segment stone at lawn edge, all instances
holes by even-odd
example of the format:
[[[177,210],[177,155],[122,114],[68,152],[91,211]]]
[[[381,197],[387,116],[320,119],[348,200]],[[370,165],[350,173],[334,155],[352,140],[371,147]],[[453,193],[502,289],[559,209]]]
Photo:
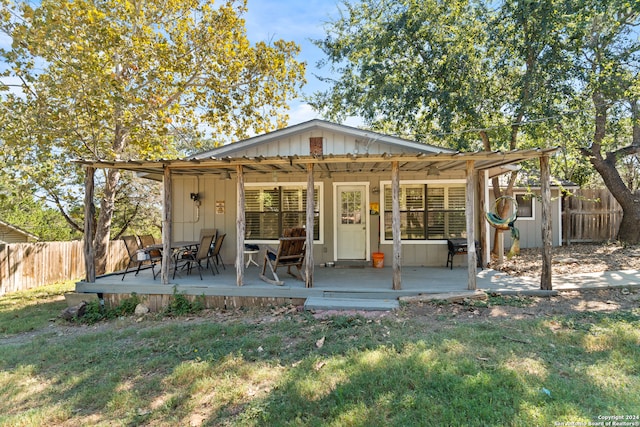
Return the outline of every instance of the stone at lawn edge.
[[[141,303],[140,303],[136,306],[135,310],[135,314],[137,315],[141,315],[149,313],[150,309],[145,305]]]

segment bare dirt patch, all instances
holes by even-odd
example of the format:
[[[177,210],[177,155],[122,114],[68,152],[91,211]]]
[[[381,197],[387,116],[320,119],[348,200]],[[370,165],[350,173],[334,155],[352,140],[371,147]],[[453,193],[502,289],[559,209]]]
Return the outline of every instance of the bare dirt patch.
[[[540,318],[589,312],[610,313],[622,310],[640,310],[640,290],[632,288],[610,289],[560,292],[557,296],[545,297],[510,296],[493,296],[485,303],[480,304],[472,302],[460,304],[418,303],[409,305],[403,308],[401,316],[423,321],[436,322],[440,321],[471,322],[495,320],[528,319]]]
[[[404,310],[408,316],[428,321],[446,320],[467,321],[533,318],[589,312],[613,312],[619,310],[640,310],[640,290],[636,287],[562,292],[553,297],[535,297],[505,296],[498,299],[490,299],[486,305],[472,303],[460,304],[419,303],[407,306]],[[578,244],[553,248],[552,255],[552,275],[590,273],[612,270],[640,270],[640,246],[624,246],[614,243],[609,244]],[[502,266],[493,265],[490,267],[517,276],[540,277],[542,266],[541,249],[522,249],[520,255],[509,260],[505,259]]]
[[[563,274],[588,273],[615,270],[640,270],[640,246],[625,246],[615,243],[609,244],[575,244],[568,246],[554,247],[552,251],[552,274],[556,275]],[[522,249],[520,255],[509,260],[505,259],[502,266],[497,266],[495,262],[490,267],[515,276],[524,276],[539,277],[541,273],[542,262],[541,249]]]

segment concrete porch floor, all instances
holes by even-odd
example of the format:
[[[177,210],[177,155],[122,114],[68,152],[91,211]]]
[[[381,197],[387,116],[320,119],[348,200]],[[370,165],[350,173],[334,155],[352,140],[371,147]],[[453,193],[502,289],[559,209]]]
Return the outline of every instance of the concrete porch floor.
[[[171,294],[175,291],[189,295],[294,298],[322,297],[351,298],[396,299],[402,296],[463,291],[467,289],[467,268],[455,267],[451,270],[443,267],[402,267],[402,290],[392,291],[392,267],[374,268],[369,266],[362,268],[315,267],[313,288],[305,288],[304,283],[288,275],[285,268],[277,272],[286,283],[282,286],[275,286],[259,279],[259,267],[251,266],[245,270],[244,286],[236,286],[236,270],[232,265],[220,270],[220,274],[212,275],[210,271],[203,271],[203,281],[195,270],[189,275],[181,271],[169,285],[162,285],[159,278],[153,279],[150,269],[143,270],[136,276],[132,271],[122,280],[122,274],[114,274],[97,278],[95,283],[77,282],[76,292],[123,294],[134,292],[138,294]],[[552,280],[554,290],[640,286],[640,270],[626,270],[595,273],[554,276]],[[540,278],[511,276],[495,270],[486,269],[477,271],[477,289],[488,291],[513,293],[540,290]]]

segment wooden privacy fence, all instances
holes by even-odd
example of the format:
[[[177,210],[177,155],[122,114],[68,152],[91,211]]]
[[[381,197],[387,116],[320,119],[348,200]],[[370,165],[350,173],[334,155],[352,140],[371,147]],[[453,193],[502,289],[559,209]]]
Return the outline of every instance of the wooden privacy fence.
[[[59,281],[80,279],[85,276],[83,241],[72,241],[70,242],[49,242],[6,244],[0,244],[0,295],[12,292],[29,289]],[[111,241],[107,265],[107,272],[118,271],[126,266],[127,253],[122,240]]]
[[[580,242],[594,242],[616,240],[622,217],[622,210],[620,206],[607,189],[582,189],[575,192],[573,196],[568,197],[563,200],[563,233],[564,241],[567,245]]]

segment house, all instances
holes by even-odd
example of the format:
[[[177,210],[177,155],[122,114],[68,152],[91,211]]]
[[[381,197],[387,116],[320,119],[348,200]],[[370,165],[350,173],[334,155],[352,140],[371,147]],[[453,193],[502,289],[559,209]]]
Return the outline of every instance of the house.
[[[33,242],[39,240],[38,237],[16,226],[0,220],[0,243],[20,243]]]
[[[539,158],[544,166],[556,148],[500,152],[466,153],[316,119],[230,144],[183,159],[154,161],[138,160],[111,162],[79,161],[87,168],[116,168],[134,171],[150,179],[162,180],[164,189],[163,238],[166,257],[163,263],[162,283],[170,284],[170,242],[198,239],[200,229],[215,228],[227,234],[221,257],[235,262],[237,286],[243,285],[245,271],[244,244],[276,245],[284,229],[300,225],[307,229],[306,285],[312,288],[315,266],[331,263],[370,262],[374,254],[384,254],[386,265],[392,267],[389,287],[402,289],[402,267],[444,266],[447,259],[447,239],[464,237],[470,242],[481,239],[483,247],[488,245],[484,216],[488,199],[488,180],[509,171],[520,161]],[[455,258],[456,265],[469,265],[468,287],[475,290],[476,254],[472,248],[468,256]],[[487,263],[489,254],[487,249],[483,254]]]

